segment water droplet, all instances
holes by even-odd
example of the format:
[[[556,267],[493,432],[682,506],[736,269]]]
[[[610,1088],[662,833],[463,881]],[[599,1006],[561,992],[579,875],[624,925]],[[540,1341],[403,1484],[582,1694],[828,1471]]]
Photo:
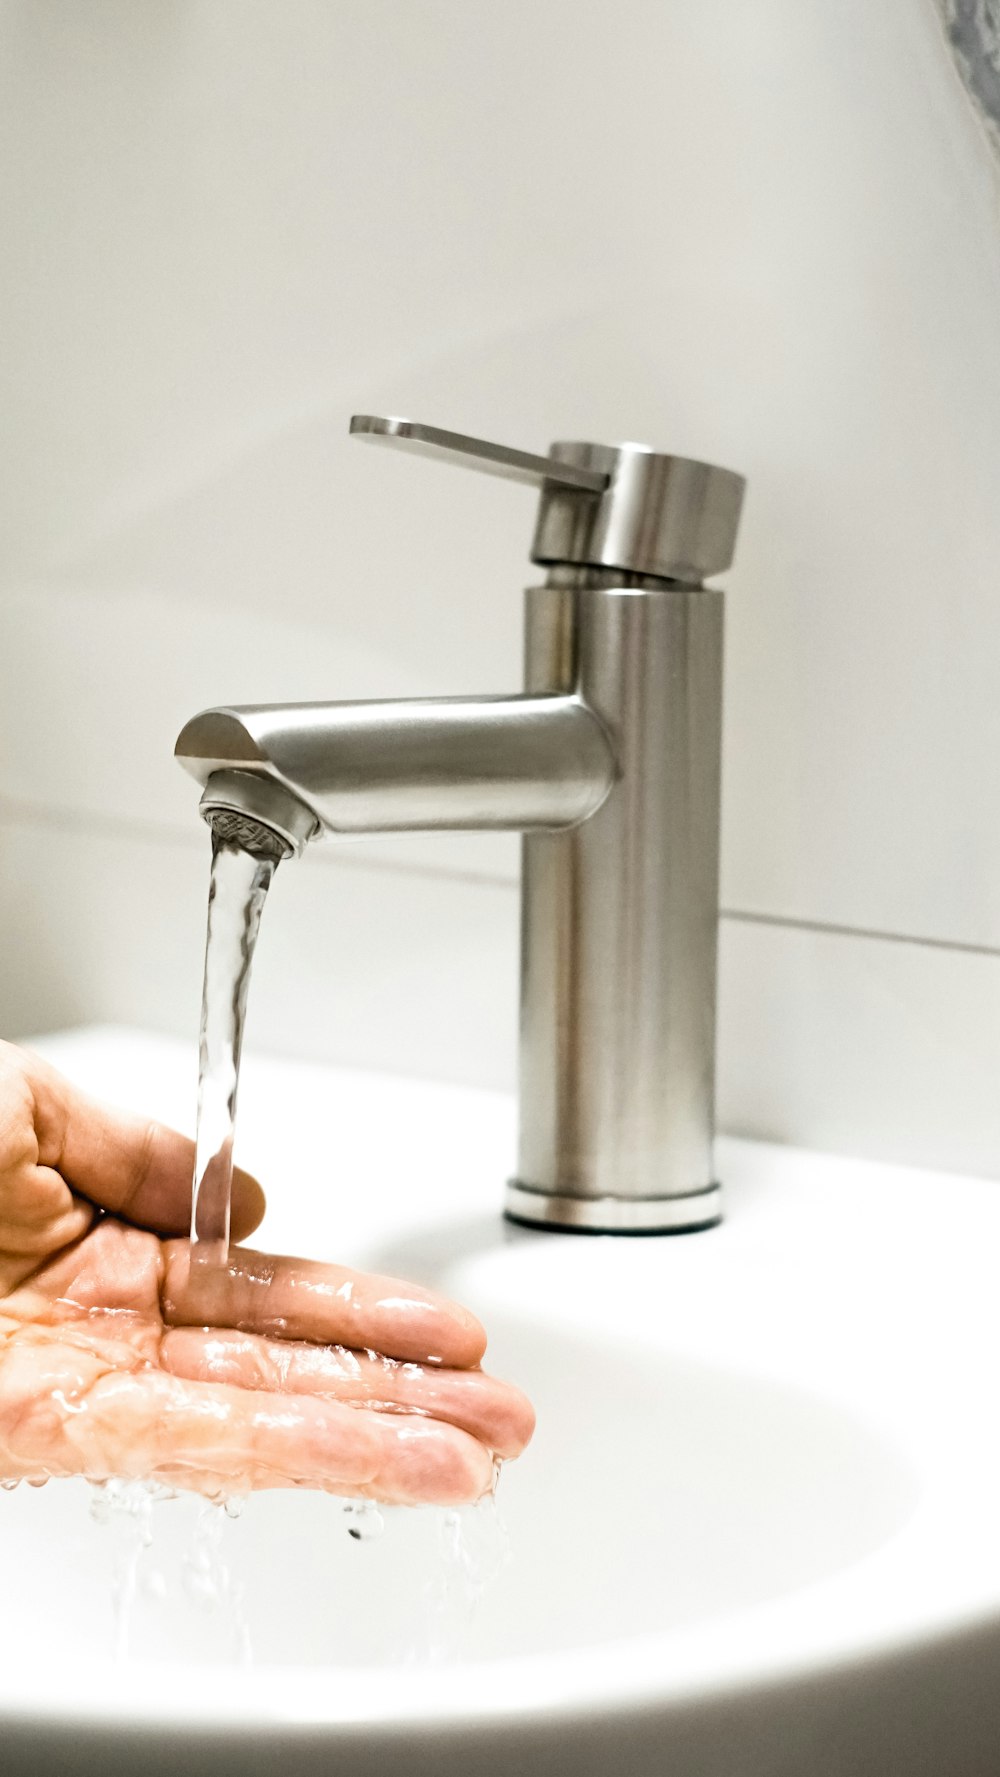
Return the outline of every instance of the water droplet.
[[[11,1492],[15,1490],[20,1484],[19,1478],[5,1478],[0,1480],[0,1488],[6,1491]]]
[[[110,1521],[112,1506],[108,1496],[106,1484],[94,1483],[89,1510],[91,1518],[95,1523],[106,1524]]]
[[[344,1513],[348,1521],[347,1525],[348,1533],[355,1541],[373,1541],[384,1532],[385,1521],[381,1513],[373,1502],[365,1501],[356,1501],[345,1504]]]
[[[246,1496],[233,1495],[224,1501],[224,1509],[227,1519],[236,1520],[242,1516],[247,1503]]]

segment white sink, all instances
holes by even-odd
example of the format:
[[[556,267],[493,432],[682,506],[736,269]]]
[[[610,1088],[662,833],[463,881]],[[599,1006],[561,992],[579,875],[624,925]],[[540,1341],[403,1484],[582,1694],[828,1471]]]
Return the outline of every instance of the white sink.
[[[522,1384],[536,1402],[540,1425],[528,1454],[504,1473],[496,1504],[460,1513],[389,1511],[381,1536],[354,1540],[341,1502],[309,1494],[256,1496],[235,1524],[190,1499],[154,1504],[151,1546],[139,1548],[140,1523],[119,1513],[97,1524],[82,1482],[0,1495],[0,1766],[5,1776],[124,1769],[312,1772],[500,1773],[677,1773],[677,1777],[961,1777],[1000,1769],[1000,1536],[994,1528],[1000,1484],[996,1399],[1000,1352],[1000,1188],[735,1141],[719,1143],[728,1219],[707,1234],[635,1240],[535,1234],[504,1227],[497,1211],[513,1145],[513,1106],[501,1096],[249,1059],[242,1088],[241,1156],[269,1185],[271,1205],[260,1243],[416,1276],[468,1301],[491,1330],[488,1366]],[[88,1031],[37,1045],[91,1089],[190,1126],[193,1064],[190,1050],[132,1033]],[[126,1627],[114,1590],[134,1588]]]

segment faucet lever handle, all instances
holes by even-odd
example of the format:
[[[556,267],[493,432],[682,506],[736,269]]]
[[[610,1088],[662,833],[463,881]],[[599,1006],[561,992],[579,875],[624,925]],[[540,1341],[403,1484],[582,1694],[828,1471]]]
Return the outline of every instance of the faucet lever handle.
[[[413,453],[455,463],[537,487],[552,485],[596,496],[604,494],[611,480],[608,474],[548,457],[522,451],[400,417],[363,415],[353,415],[350,421],[350,434],[388,445],[407,448]]]

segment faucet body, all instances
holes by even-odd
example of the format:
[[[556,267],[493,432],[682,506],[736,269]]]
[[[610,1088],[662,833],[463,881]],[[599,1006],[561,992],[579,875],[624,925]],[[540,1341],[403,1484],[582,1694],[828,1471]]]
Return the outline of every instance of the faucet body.
[[[202,782],[205,817],[259,821],[294,851],[325,835],[425,828],[504,828],[522,831],[519,1170],[507,1188],[507,1215],[532,1226],[651,1233],[709,1226],[719,1218],[720,1190],[713,1171],[714,1083],[722,684],[723,594],[701,585],[697,562],[678,562],[676,553],[729,564],[743,485],[739,476],[631,447],[555,446],[552,458],[519,460],[546,465],[534,552],[549,573],[526,593],[524,690],[510,697],[221,708],[196,715],[177,739],[179,760]],[[619,456],[644,478],[624,515],[604,512],[608,493],[557,481],[560,454],[613,492]],[[649,500],[649,484],[663,464],[675,470],[669,499]],[[454,437],[414,427],[439,455]],[[619,567],[600,559],[603,551],[642,564]],[[674,555],[663,558],[668,531]]]
[[[707,1225],[718,1218],[719,1190],[713,1175],[715,1017],[718,892],[723,594],[711,591],[620,584],[623,577],[576,570],[577,583],[541,586],[527,595],[526,651],[529,687],[569,681],[611,736],[617,767],[616,785],[592,817],[564,831],[526,835],[523,843],[519,1151],[517,1180],[508,1187],[508,1209],[524,1219],[609,1230],[643,1231]]]

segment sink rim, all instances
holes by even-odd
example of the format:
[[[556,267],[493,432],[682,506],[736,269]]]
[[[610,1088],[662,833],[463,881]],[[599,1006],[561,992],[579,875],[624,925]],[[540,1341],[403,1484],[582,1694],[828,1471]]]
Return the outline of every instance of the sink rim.
[[[1000,1628],[996,1586],[982,1585],[978,1599],[957,1585],[950,1609],[913,1614],[913,1597],[898,1590],[898,1580],[927,1554],[926,1532],[941,1516],[921,1505],[898,1535],[854,1566],[811,1586],[694,1626],[546,1654],[500,1657],[467,1664],[293,1668],[254,1662],[249,1668],[81,1658],[59,1678],[60,1695],[54,1696],[32,1660],[6,1660],[0,1676],[0,1726],[89,1730],[133,1726],[178,1735],[208,1730],[245,1738],[264,1726],[392,1733],[404,1726],[428,1732],[531,1720],[571,1721],[640,1709],[669,1713],[756,1691],[791,1690],[829,1672],[900,1661],[937,1643]],[[109,1679],[127,1681],[127,1694],[108,1695]],[[343,1696],[330,1680],[341,1675]]]

